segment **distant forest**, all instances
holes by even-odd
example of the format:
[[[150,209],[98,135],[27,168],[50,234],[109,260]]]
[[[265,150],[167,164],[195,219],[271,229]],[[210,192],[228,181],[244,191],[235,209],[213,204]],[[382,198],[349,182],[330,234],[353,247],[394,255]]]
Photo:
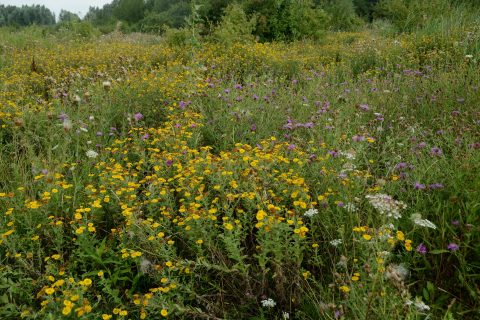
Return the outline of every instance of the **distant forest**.
[[[77,22],[87,23],[105,33],[113,31],[120,24],[123,32],[142,32],[160,34],[171,28],[179,29],[195,23],[204,34],[211,34],[222,22],[225,28],[242,28],[261,40],[287,40],[318,36],[319,31],[330,30],[350,31],[373,21],[386,21],[395,27],[399,32],[411,30],[420,26],[425,21],[443,13],[457,5],[480,5],[478,0],[308,0],[135,0],[115,0],[101,7],[91,7],[83,19],[73,13],[63,10],[57,18],[47,7],[38,5],[20,7],[0,5],[0,26],[17,27],[33,25],[63,25]]]

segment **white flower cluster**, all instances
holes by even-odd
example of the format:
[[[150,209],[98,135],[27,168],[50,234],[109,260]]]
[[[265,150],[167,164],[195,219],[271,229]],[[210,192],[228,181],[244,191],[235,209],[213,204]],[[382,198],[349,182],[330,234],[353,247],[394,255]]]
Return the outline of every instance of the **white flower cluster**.
[[[276,303],[273,299],[269,298],[267,299],[265,299],[261,301],[261,303],[263,307],[267,307],[271,308],[275,307]]]
[[[354,151],[339,151],[339,154],[349,160],[354,160],[356,159],[356,155]]]
[[[418,311],[422,313],[426,312],[430,310],[430,307],[427,305],[422,301],[418,299],[415,301],[407,300],[405,304],[408,306],[409,306],[413,305],[417,310]]]
[[[98,153],[93,150],[89,150],[86,152],[86,156],[89,158],[96,158],[98,155]]]
[[[318,209],[312,208],[308,210],[304,213],[305,218],[306,217],[312,217],[317,214],[318,214]]]
[[[357,206],[356,208],[355,204],[351,203],[347,203],[344,207],[347,211],[352,213],[356,211],[357,211]]]
[[[422,219],[422,216],[419,214],[412,214],[411,219],[415,224],[420,226],[429,228],[436,229],[437,228],[435,224],[430,221],[426,219]]]
[[[332,246],[336,247],[342,244],[342,239],[333,239],[335,240],[331,240],[330,243]]]
[[[388,217],[392,217],[396,219],[402,218],[401,217],[400,211],[407,207],[405,203],[401,201],[394,200],[391,196],[384,194],[376,194],[372,195],[365,195],[369,202],[380,214],[384,214]]]

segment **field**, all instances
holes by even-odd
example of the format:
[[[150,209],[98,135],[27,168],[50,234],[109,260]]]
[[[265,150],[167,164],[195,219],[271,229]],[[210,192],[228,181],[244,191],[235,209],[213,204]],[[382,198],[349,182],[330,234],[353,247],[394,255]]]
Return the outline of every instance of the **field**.
[[[14,32],[0,30],[0,239],[0,319],[479,319],[480,311],[480,27],[454,22],[442,29],[395,36],[374,28],[354,33],[330,33],[318,42],[219,44],[207,42],[181,46],[153,36],[112,34],[90,39],[46,34],[33,27]]]

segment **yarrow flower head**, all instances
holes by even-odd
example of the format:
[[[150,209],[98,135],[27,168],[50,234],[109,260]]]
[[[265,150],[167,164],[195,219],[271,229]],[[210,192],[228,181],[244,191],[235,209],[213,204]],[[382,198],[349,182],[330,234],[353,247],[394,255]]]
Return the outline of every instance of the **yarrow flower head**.
[[[390,196],[385,194],[376,194],[372,195],[365,195],[369,202],[380,214],[384,214],[388,217],[392,217],[395,219],[401,218],[401,210],[407,207],[405,203],[401,201],[395,200]]]
[[[308,210],[304,213],[305,218],[306,217],[312,217],[317,214],[318,214],[318,209],[312,208]]]
[[[430,310],[430,307],[424,303],[424,302],[419,299],[414,300],[416,301],[407,300],[405,304],[408,306],[414,306],[418,312],[422,313],[426,312]]]
[[[330,244],[335,247],[336,247],[342,244],[342,239],[335,239],[331,241],[330,240]]]
[[[262,306],[265,307],[271,308],[275,307],[276,303],[273,299],[269,298],[267,299],[265,299],[261,301]]]
[[[411,216],[411,220],[417,225],[424,227],[435,229],[436,229],[436,225],[434,224],[430,221],[426,219],[422,219],[422,216],[419,214],[412,214]]]
[[[86,152],[86,156],[89,158],[96,158],[98,155],[98,153],[93,150],[89,150]]]

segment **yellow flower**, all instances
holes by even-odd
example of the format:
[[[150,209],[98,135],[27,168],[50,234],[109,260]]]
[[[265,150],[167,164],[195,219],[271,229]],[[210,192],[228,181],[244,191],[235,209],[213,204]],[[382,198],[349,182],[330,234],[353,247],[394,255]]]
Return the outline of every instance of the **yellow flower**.
[[[366,240],[368,241],[372,239],[372,237],[368,234],[363,234],[363,236],[362,237]]]
[[[166,309],[162,309],[160,313],[163,317],[167,317],[168,315],[168,311]]]
[[[52,287],[48,287],[50,288],[45,289],[45,291],[48,295],[52,295],[55,291],[56,290]]]
[[[401,241],[405,240],[405,236],[403,232],[401,231],[397,231],[396,236],[397,234],[397,239]]]
[[[106,314],[102,314],[102,319],[104,320],[108,320],[112,318],[112,315]]]
[[[256,215],[256,219],[259,221],[264,219],[266,215],[265,211],[261,210],[259,210]]]
[[[90,286],[92,284],[92,280],[88,278],[87,278],[83,280],[83,285],[88,286]]]
[[[228,223],[225,223],[224,226],[227,230],[232,230],[234,228],[232,224]]]
[[[65,306],[62,311],[63,316],[64,315],[68,315],[70,314],[72,309],[71,308],[70,306]]]
[[[345,292],[343,293],[347,293],[350,292],[350,288],[347,286],[344,285],[339,287],[340,291]]]

